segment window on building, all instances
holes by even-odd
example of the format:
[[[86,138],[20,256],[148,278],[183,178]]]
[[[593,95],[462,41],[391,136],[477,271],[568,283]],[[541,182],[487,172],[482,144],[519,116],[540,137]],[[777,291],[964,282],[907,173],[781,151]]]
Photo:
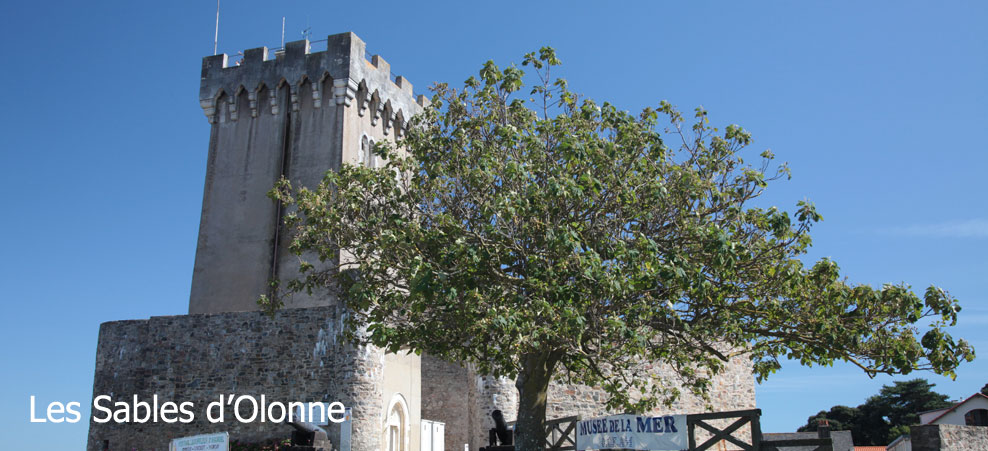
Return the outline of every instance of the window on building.
[[[373,151],[375,143],[373,139],[369,139],[369,144],[368,149],[366,153],[366,157],[364,161],[365,166],[371,168],[377,168],[377,157],[375,156]]]
[[[361,139],[360,146],[360,151],[358,155],[358,164],[366,164],[367,158],[370,152],[370,148],[368,136],[364,135]]]
[[[965,414],[965,424],[969,426],[988,426],[988,409],[973,409]]]

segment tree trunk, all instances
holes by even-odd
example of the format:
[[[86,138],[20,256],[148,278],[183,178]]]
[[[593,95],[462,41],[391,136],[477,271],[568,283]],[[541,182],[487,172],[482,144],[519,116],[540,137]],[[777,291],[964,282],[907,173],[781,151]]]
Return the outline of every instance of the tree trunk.
[[[547,391],[558,357],[551,353],[540,353],[538,354],[528,354],[522,357],[522,367],[516,382],[516,387],[519,391],[519,398],[518,415],[515,428],[515,451],[544,451]]]

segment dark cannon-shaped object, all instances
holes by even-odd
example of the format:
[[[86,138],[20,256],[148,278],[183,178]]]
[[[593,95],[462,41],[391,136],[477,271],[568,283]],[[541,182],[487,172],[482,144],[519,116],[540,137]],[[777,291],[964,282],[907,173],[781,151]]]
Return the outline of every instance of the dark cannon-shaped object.
[[[320,427],[312,423],[295,421],[290,421],[286,423],[294,428],[291,437],[291,446],[287,449],[290,451],[330,451],[332,448],[326,431]]]
[[[514,451],[513,439],[515,431],[508,427],[500,410],[494,410],[491,415],[496,427],[489,430],[489,446],[480,448],[480,451]]]
[[[289,424],[295,429],[292,433],[292,445],[297,446],[313,446],[314,442],[320,440],[327,440],[328,438],[326,431],[321,428],[310,423],[302,422],[290,422]]]

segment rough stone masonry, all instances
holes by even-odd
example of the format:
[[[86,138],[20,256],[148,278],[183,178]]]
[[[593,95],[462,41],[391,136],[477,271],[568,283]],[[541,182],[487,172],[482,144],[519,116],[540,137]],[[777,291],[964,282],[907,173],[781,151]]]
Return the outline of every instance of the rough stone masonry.
[[[204,408],[221,394],[251,395],[279,401],[324,402],[340,401],[353,408],[354,449],[378,449],[378,420],[376,416],[382,397],[382,353],[378,350],[348,346],[339,340],[340,316],[336,306],[303,309],[287,309],[270,318],[260,312],[244,312],[156,317],[146,320],[107,322],[100,329],[93,393],[109,395],[115,400],[130,402],[133,395],[148,401],[156,394],[163,400],[194,402],[196,420],[192,424],[173,423],[96,423],[91,417],[88,449],[100,451],[106,439],[113,449],[166,449],[171,438],[206,433],[229,431],[232,439],[249,442],[290,435],[292,428],[284,424],[254,422],[246,424],[228,419],[222,425],[207,422]],[[334,443],[339,443],[339,429],[330,428],[329,433]]]

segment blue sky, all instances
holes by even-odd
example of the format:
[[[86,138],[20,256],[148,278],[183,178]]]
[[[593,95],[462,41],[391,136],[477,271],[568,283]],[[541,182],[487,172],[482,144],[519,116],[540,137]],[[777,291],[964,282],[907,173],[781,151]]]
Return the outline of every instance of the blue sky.
[[[504,65],[543,45],[555,46],[564,63],[561,74],[575,91],[632,111],[667,99],[686,111],[703,104],[715,124],[739,123],[754,134],[753,154],[767,148],[792,166],[793,180],[771,185],[764,202],[792,209],[803,197],[814,201],[826,220],[815,229],[812,258],[833,257],[854,283],[906,282],[921,290],[931,283],[945,287],[963,303],[964,311],[955,332],[988,354],[988,296],[984,286],[988,272],[988,212],[984,184],[988,158],[984,134],[988,124],[988,7],[984,2],[529,2],[347,2],[307,1],[255,2],[224,0],[220,21],[219,51],[231,54],[250,47],[279,46],[282,16],[287,17],[287,40],[296,40],[308,23],[314,40],[352,29],[422,93],[434,81],[462,82],[490,58]],[[0,3],[0,40],[5,47],[0,75],[0,187],[6,195],[0,234],[5,237],[0,267],[4,313],[0,317],[3,368],[0,377],[0,428],[7,448],[81,449],[89,424],[29,424],[29,400],[90,403],[97,333],[100,322],[186,313],[202,195],[209,127],[197,101],[201,57],[212,53],[216,4],[211,2],[7,2]],[[857,405],[893,378],[870,379],[848,365],[809,369],[790,364],[756,390],[766,432],[792,431],[814,412],[838,403]],[[941,392],[962,399],[988,382],[985,358],[961,367],[957,381],[927,374]]]

